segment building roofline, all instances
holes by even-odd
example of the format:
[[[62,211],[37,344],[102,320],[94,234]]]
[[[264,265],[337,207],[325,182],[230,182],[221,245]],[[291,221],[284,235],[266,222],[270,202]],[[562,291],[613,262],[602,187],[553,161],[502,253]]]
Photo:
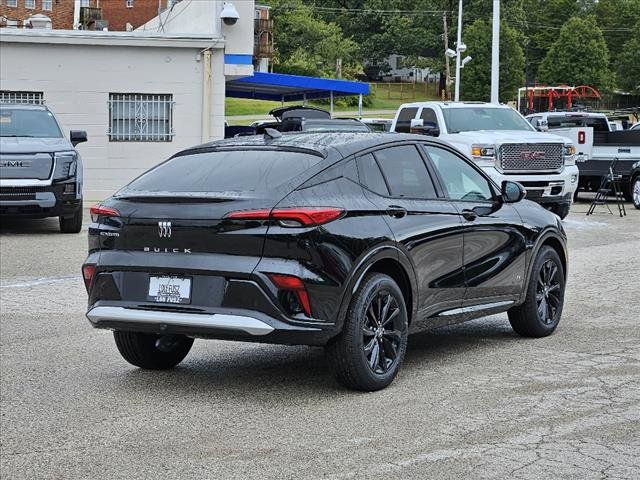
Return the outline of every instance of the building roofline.
[[[67,30],[53,29],[19,29],[3,28],[0,37],[0,43],[28,43],[51,44],[123,46],[159,47],[190,48],[224,48],[224,40],[206,35],[190,34],[177,34],[157,33],[146,31],[120,32],[112,31]]]

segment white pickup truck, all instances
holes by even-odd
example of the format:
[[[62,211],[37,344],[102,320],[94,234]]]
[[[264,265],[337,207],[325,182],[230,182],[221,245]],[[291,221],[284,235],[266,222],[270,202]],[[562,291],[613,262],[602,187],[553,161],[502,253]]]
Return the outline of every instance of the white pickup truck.
[[[605,115],[600,113],[574,112],[546,112],[530,115],[526,117],[534,127],[541,131],[552,131],[557,134],[572,139],[576,146],[577,152],[576,162],[580,172],[578,190],[593,191],[599,188],[602,176],[609,172],[609,167],[615,159],[613,167],[614,173],[621,175],[620,186],[627,201],[632,201],[632,187],[630,183],[630,173],[633,165],[640,160],[640,129],[620,130],[614,130]]]
[[[475,102],[419,102],[400,105],[391,128],[392,132],[420,132],[438,137],[448,142],[470,157],[499,185],[505,180],[518,181],[527,191],[527,198],[544,206],[562,218],[568,215],[578,183],[578,169],[575,164],[575,147],[571,140],[552,134],[539,132],[522,116],[510,106]]]

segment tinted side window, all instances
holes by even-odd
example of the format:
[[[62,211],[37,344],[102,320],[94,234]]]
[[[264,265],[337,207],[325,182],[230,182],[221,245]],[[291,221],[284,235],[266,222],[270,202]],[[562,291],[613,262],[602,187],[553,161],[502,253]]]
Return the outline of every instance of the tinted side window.
[[[359,175],[361,184],[368,189],[378,194],[388,196],[389,192],[384,179],[376,161],[372,154],[368,154],[358,158],[357,162]]]
[[[421,113],[421,120],[422,118],[426,126],[427,122],[432,123],[438,126],[438,123],[435,111],[433,109],[429,108],[424,108]]]
[[[415,118],[418,108],[416,107],[410,107],[408,108],[404,108],[399,112],[395,130],[397,132],[410,133],[410,128],[411,120]]]
[[[374,152],[375,157],[383,173],[389,189],[392,196],[400,197],[419,198],[436,198],[435,188],[424,163],[416,147],[411,145],[404,145],[385,149]]]
[[[463,159],[449,151],[436,147],[423,145],[439,174],[450,199],[456,200],[485,201],[489,201],[493,199],[493,193],[488,181]]]

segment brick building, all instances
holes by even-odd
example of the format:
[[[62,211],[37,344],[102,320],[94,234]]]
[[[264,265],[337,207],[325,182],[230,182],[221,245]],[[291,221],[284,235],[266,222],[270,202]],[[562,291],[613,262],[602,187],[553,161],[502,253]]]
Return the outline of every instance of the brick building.
[[[93,30],[107,28],[111,31],[125,31],[128,23],[134,29],[157,16],[159,13],[177,2],[169,0],[0,0],[0,26],[9,27],[29,27],[29,18],[36,14],[43,14],[50,18],[54,29],[67,29],[80,28]]]
[[[0,0],[0,26],[13,27],[23,27],[25,22],[31,16],[37,14],[44,14],[52,20],[52,28],[59,29],[73,29],[74,18],[75,0]]]

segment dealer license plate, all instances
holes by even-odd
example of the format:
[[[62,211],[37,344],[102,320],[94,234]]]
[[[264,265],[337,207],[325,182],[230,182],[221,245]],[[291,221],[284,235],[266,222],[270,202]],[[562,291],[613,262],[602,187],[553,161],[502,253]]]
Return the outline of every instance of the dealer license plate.
[[[163,303],[186,304],[190,304],[191,284],[191,279],[179,277],[164,277],[150,276],[149,281],[148,300],[151,301]]]

